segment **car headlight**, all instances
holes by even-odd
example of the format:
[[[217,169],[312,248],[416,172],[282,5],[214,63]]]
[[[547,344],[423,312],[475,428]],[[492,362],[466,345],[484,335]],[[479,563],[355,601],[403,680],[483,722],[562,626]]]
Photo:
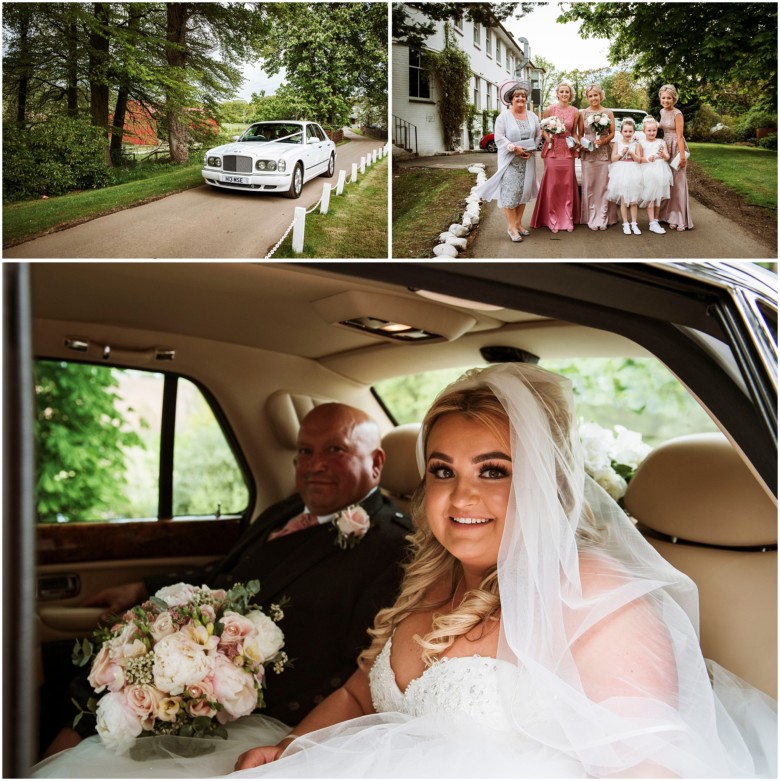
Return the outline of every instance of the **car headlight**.
[[[286,161],[283,159],[279,159],[277,165],[277,170],[282,173],[286,172]]]
[[[255,168],[260,171],[276,171],[277,167],[276,163],[274,161],[260,160],[255,163]]]
[[[207,164],[212,167],[221,167],[221,158],[216,156],[209,156],[207,159]]]

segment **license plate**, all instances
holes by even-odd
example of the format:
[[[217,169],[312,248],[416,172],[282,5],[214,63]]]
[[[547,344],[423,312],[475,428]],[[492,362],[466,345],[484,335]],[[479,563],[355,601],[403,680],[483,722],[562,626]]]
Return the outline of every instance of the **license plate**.
[[[250,180],[246,177],[225,175],[221,175],[221,180],[223,183],[246,184],[250,184]]]

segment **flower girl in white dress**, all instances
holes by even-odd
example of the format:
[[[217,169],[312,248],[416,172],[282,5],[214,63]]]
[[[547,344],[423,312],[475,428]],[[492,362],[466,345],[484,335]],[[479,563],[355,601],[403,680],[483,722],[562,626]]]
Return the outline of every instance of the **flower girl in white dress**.
[[[642,172],[640,164],[642,160],[642,147],[634,137],[635,124],[632,118],[624,118],[620,128],[620,138],[615,141],[612,156],[612,162],[609,167],[609,177],[607,193],[608,200],[619,203],[623,222],[623,232],[627,235],[642,233],[637,226],[638,203],[642,196]],[[631,220],[629,225],[628,212],[630,208]]]
[[[672,171],[668,163],[670,157],[665,141],[657,139],[658,125],[654,117],[648,116],[643,120],[642,129],[645,135],[645,140],[640,142],[643,153],[643,159],[642,172],[643,176],[642,195],[639,206],[647,209],[650,231],[659,234],[663,234],[667,231],[662,228],[658,220],[658,214],[662,201],[670,199],[670,189],[673,179]]]

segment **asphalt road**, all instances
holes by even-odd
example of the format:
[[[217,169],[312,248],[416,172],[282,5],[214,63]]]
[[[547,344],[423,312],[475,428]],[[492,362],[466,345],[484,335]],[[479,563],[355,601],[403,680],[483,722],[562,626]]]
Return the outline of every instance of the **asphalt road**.
[[[312,207],[321,198],[324,181],[335,185],[341,168],[350,176],[352,163],[382,146],[382,141],[369,139],[344,130],[351,142],[337,147],[336,167],[333,178],[317,177],[305,184],[300,199],[294,200],[274,195],[226,191],[204,185],[143,205],[105,216],[77,226],[40,237],[3,251],[4,258],[124,258],[128,259],[201,258],[257,259],[265,257],[291,223],[296,206]]]
[[[776,252],[744,229],[735,221],[723,217],[691,198],[691,208],[695,229],[681,233],[668,231],[665,235],[652,234],[647,229],[646,210],[640,210],[638,224],[643,234],[639,236],[624,236],[621,222],[605,231],[591,231],[584,225],[577,225],[571,233],[561,232],[554,234],[547,228],[534,229],[521,243],[512,243],[507,234],[504,214],[495,201],[482,205],[480,226],[467,252],[458,257],[483,258],[551,259],[564,258],[620,259],[638,258],[675,259],[734,259],[751,258],[776,260]],[[496,170],[496,155],[485,152],[471,152],[459,155],[412,159],[400,163],[405,167],[419,166],[451,168],[464,168],[475,162],[485,163],[488,177]],[[528,229],[535,202],[531,201],[526,207],[524,225]],[[541,178],[543,164],[537,159],[537,179]]]

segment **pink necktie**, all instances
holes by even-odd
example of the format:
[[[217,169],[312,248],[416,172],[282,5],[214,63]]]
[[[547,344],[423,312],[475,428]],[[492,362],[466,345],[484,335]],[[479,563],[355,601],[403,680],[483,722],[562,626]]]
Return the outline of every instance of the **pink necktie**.
[[[272,532],[268,538],[270,540],[307,528],[318,525],[319,521],[316,515],[304,512],[288,521],[281,529]]]

